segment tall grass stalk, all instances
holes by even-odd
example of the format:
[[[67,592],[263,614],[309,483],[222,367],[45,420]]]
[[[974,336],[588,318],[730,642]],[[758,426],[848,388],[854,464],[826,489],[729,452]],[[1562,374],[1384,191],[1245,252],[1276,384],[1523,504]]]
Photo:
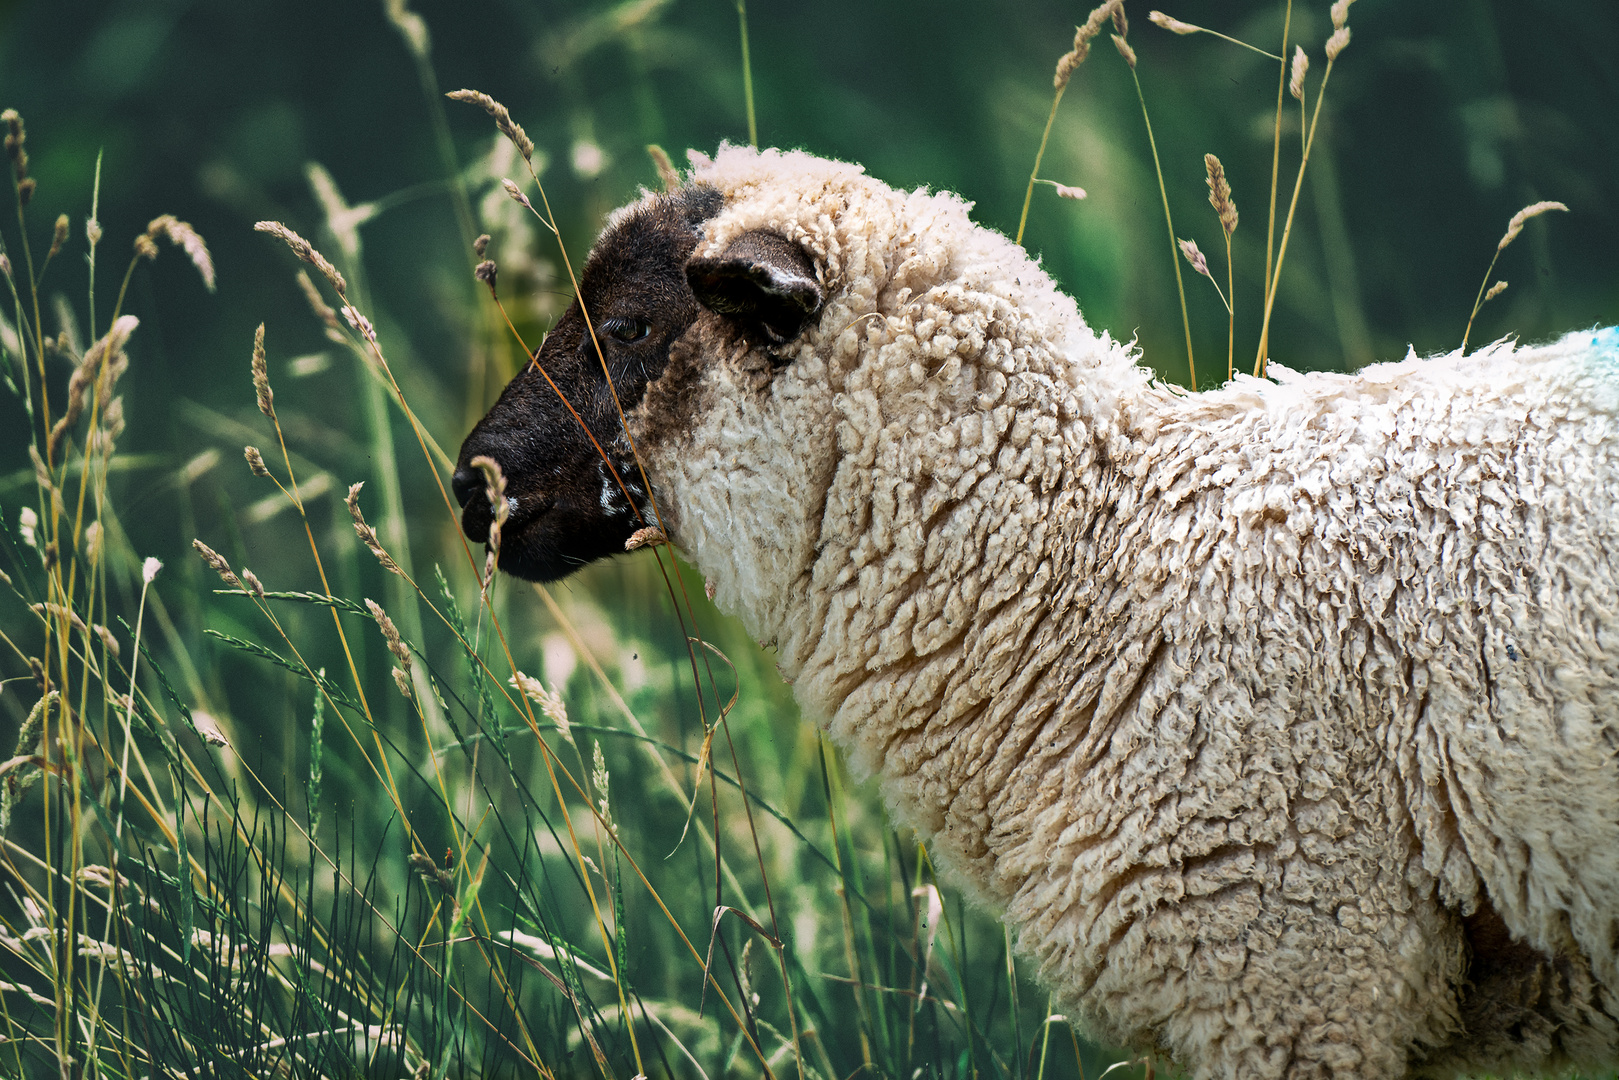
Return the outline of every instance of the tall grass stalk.
[[[1329,44],[1328,63],[1316,91],[1316,101],[1304,142],[1302,156],[1295,179],[1280,243],[1276,252],[1274,273],[1269,274],[1254,375],[1263,377],[1268,354],[1269,330],[1273,307],[1307,166],[1320,120],[1326,89],[1338,55]]]
[[[738,13],[742,69],[749,144],[754,147],[758,147],[758,141],[753,82],[751,68],[750,45],[746,9],[746,0],[736,0],[736,8]]]
[[[1174,227],[1156,141],[1135,64],[1129,64],[1132,79],[1141,108],[1165,215],[1171,254],[1183,323],[1183,328],[1188,359],[1189,388],[1195,392],[1197,383],[1189,317],[1177,242],[1177,235]]]

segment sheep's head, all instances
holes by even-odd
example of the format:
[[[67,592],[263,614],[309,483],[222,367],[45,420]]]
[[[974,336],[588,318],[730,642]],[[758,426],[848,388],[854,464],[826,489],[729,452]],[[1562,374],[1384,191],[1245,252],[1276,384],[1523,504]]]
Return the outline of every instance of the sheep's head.
[[[506,477],[509,515],[502,529],[500,569],[537,582],[558,579],[596,559],[624,550],[627,539],[656,520],[635,451],[670,443],[692,418],[717,342],[731,359],[748,358],[767,377],[785,363],[780,351],[798,338],[823,305],[815,265],[799,246],[768,230],[747,230],[707,257],[694,258],[705,224],[723,208],[719,190],[697,182],[670,194],[650,196],[614,215],[584,266],[577,297],[523,369],[463,443],[452,485],[463,507],[463,530],[475,542],[487,542],[494,517],[472,459],[484,455],[499,463]]]

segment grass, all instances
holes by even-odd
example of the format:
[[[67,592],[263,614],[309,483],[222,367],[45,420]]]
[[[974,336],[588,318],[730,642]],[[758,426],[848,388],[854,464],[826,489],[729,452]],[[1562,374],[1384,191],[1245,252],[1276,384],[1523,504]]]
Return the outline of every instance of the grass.
[[[835,750],[801,722],[767,655],[693,601],[702,584],[660,545],[552,590],[499,579],[459,537],[443,482],[461,426],[438,430],[417,412],[420,360],[376,307],[362,225],[416,192],[351,206],[325,171],[308,173],[324,218],[313,240],[270,228],[310,269],[292,267],[342,386],[344,428],[333,425],[329,385],[297,375],[312,357],[281,346],[303,331],[275,323],[240,341],[241,410],[187,414],[213,443],[254,448],[244,464],[203,448],[178,473],[176,530],[207,545],[201,556],[160,567],[132,542],[120,479],[142,465],[125,447],[119,380],[154,332],[122,312],[131,283],[147,260],[188,260],[207,283],[213,268],[198,232],[173,217],[104,226],[135,249],[112,303],[96,292],[100,187],[92,192],[85,235],[36,215],[21,117],[7,120],[16,221],[0,230],[7,265],[0,375],[27,418],[36,462],[26,488],[9,487],[0,522],[0,648],[7,696],[30,702],[15,749],[0,768],[0,1071],[16,1076],[691,1076],[1096,1077],[1121,1056],[1079,1041],[1012,956],[1006,931],[940,880],[925,844],[890,826],[872,789],[849,779]],[[514,307],[543,293],[545,272],[528,251],[540,238],[571,280],[564,233],[511,115],[491,110],[506,136],[474,166],[456,157],[421,19],[397,3],[388,12],[415,66],[469,274],[475,233],[492,233],[510,323],[494,302],[471,311],[466,413],[476,414],[527,349],[512,340],[539,321]],[[1279,244],[1268,240],[1262,309],[1270,315],[1303,181],[1302,159]],[[67,255],[88,257],[88,290],[60,313],[51,275]],[[745,4],[737,0],[749,141],[757,141]],[[1025,198],[1020,237],[1066,81],[1060,77]],[[197,481],[236,467],[213,506]],[[1321,114],[1323,78],[1300,150],[1306,160]],[[523,168],[520,204],[499,183]],[[614,14],[627,27],[651,8],[628,5]],[[1170,186],[1156,169],[1171,238]],[[1180,290],[1190,373],[1193,330]],[[1281,88],[1273,163],[1281,157]]]
[[[336,262],[291,230],[267,224],[314,272],[299,271],[315,320],[352,365],[377,484],[348,490],[287,433],[310,428],[271,329],[242,344],[242,393],[257,402],[256,422],[209,420],[246,444],[243,474],[271,491],[203,528],[195,566],[161,566],[130,547],[108,484],[117,469],[117,380],[143,328],[86,295],[84,324],[111,327],[83,351],[42,331],[43,266],[15,273],[4,374],[31,418],[41,449],[34,502],[5,516],[5,647],[39,702],[2,777],[8,821],[0,909],[0,1051],[13,1075],[419,1076],[524,1075],[1006,1076],[1079,1074],[1108,1062],[1066,1035],[1052,1048],[1041,995],[1015,971],[1003,932],[940,884],[924,847],[887,826],[869,791],[850,784],[835,753],[801,725],[769,669],[726,628],[699,629],[689,597],[700,587],[663,549],[596,574],[597,600],[501,580],[461,541],[425,558],[406,523],[401,475],[448,472],[446,452],[415,415],[363,304],[366,255],[333,190],[325,233]],[[276,700],[286,725],[278,752],[206,708],[213,682]],[[202,269],[208,253],[194,230],[167,216],[137,237],[135,260],[163,257],[157,241],[172,241]],[[203,637],[187,648],[164,598],[179,596],[200,610]],[[75,364],[66,405],[51,365],[59,353]],[[23,204],[13,236],[26,261],[32,223]],[[440,521],[455,517],[440,487]]]

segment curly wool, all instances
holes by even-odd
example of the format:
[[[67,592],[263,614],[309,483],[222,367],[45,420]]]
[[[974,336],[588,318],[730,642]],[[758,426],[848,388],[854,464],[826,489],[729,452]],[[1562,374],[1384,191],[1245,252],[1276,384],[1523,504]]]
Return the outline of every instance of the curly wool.
[[[1380,364],[1354,376],[1288,373],[1192,395],[1155,382],[1128,347],[1096,333],[1021,248],[973,222],[955,195],[894,191],[846,163],[727,146],[693,172],[725,198],[695,254],[714,255],[747,230],[767,228],[802,246],[818,264],[828,299],[817,323],[780,351],[778,374],[716,315],[705,314],[681,346],[702,357],[699,403],[678,434],[657,434],[655,385],[639,422],[671,536],[717,584],[716,600],[777,646],[800,703],[880,782],[896,814],[928,835],[966,885],[1004,913],[1042,973],[1090,1030],[1113,1042],[1163,1052],[1201,1077],[1426,1074],[1610,1066],[1619,1055],[1619,719],[1619,441],[1619,332],[1576,333],[1550,345]],[[1500,919],[1519,964],[1471,968],[1465,917]]]

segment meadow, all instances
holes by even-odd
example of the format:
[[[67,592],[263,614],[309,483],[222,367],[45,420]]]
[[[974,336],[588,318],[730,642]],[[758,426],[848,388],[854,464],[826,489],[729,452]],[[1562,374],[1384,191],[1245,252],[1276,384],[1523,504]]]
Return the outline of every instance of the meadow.
[[[0,9],[0,86],[9,168],[0,227],[0,931],[0,1074],[23,1076],[512,1076],[1086,1077],[1163,1069],[1072,1032],[999,921],[967,900],[795,707],[770,653],[705,600],[705,583],[663,545],[607,561],[550,587],[498,577],[460,536],[447,481],[460,440],[571,299],[571,281],[606,212],[660,181],[654,154],[749,140],[857,160],[886,182],[960,190],[984,220],[1038,252],[1096,327],[1136,340],[1164,379],[1208,387],[1267,356],[1292,368],[1339,370],[1512,334],[1531,340],[1619,319],[1619,20],[1601,0],[1573,4],[1189,2],[1169,15],[1258,47],[1163,25],[1132,5],[1065,66],[1089,9],[1030,3],[1013,18],[984,6],[560,4],[326,6],[288,1],[240,10],[224,4],[19,3]],[[445,96],[463,86],[491,94],[512,120]],[[498,265],[498,304],[473,271],[486,256]]]

